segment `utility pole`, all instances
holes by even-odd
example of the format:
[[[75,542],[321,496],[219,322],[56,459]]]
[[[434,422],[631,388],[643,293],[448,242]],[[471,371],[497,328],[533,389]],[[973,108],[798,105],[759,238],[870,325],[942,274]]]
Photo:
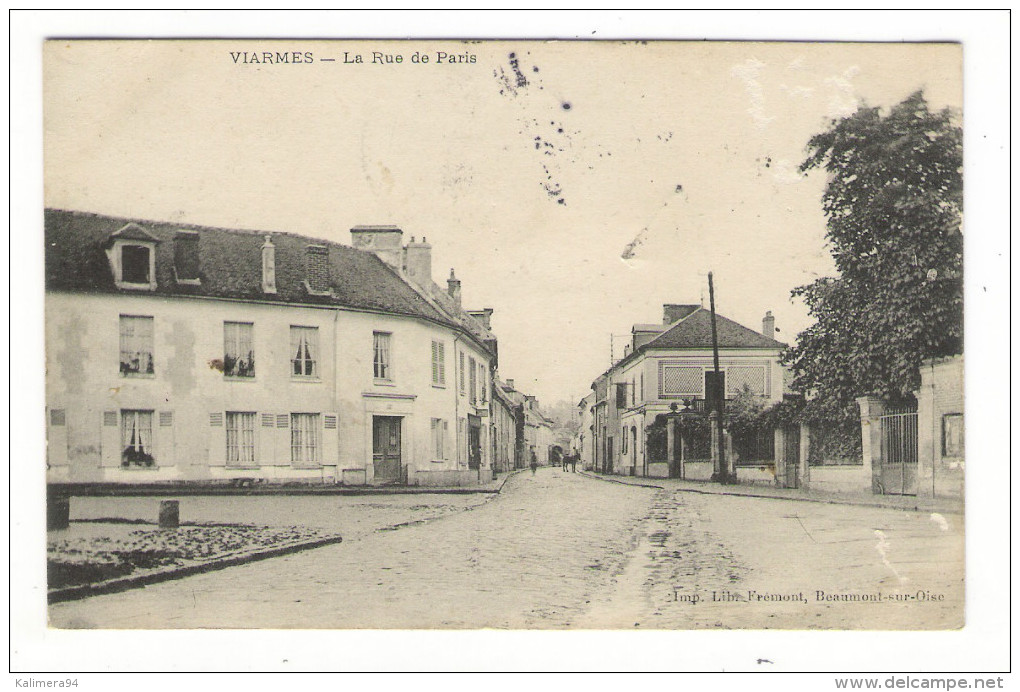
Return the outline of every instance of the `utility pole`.
[[[713,275],[711,270],[708,274],[713,355],[714,372],[713,377],[713,388],[715,392],[715,412],[717,416],[717,439],[713,442],[717,443],[717,453],[720,461],[719,476],[718,481],[725,483],[730,482],[730,476],[728,462],[725,455],[725,450],[723,426],[725,388],[721,381],[714,295]]]

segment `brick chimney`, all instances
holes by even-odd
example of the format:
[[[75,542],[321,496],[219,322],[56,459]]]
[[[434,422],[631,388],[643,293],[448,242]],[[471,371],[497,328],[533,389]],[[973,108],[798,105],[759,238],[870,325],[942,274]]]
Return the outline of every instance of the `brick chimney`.
[[[769,338],[775,338],[775,319],[770,309],[766,313],[763,319],[762,326],[762,334]]]
[[[672,324],[688,316],[700,307],[700,305],[682,304],[663,304],[663,324],[668,325]]]
[[[487,330],[491,330],[491,317],[494,311],[492,308],[485,308],[481,310],[466,311],[467,313],[481,323]]]
[[[431,247],[424,236],[418,244],[412,235],[410,243],[404,248],[404,266],[409,278],[421,286],[427,286],[431,284],[432,280]]]
[[[515,389],[514,384],[515,380],[513,378],[509,378],[505,380],[505,382],[506,386],[513,390]]]
[[[330,287],[329,274],[329,251],[328,246],[316,245],[306,245],[306,282],[309,292],[316,293],[327,293]]]
[[[399,271],[403,268],[402,230],[396,226],[390,225],[368,225],[351,228],[352,244],[354,248],[372,252],[390,266]]]
[[[275,245],[272,243],[271,236],[267,235],[264,243],[261,248],[262,256],[262,292],[268,294],[273,294],[277,293],[276,284],[275,251]]]
[[[455,277],[454,270],[451,268],[450,276],[447,282],[448,286],[448,293],[455,303],[457,308],[461,309],[461,281]]]
[[[178,230],[174,239],[174,266],[175,274],[177,282],[199,282],[200,276],[199,233],[192,231]]]

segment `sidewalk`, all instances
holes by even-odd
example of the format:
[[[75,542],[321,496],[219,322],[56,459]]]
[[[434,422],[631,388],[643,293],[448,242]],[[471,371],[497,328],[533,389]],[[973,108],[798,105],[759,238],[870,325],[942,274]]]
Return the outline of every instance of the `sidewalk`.
[[[49,493],[79,497],[131,496],[157,496],[278,495],[330,495],[353,496],[381,495],[450,494],[498,494],[509,477],[523,471],[514,470],[505,473],[485,484],[459,486],[416,486],[396,485],[374,486],[313,485],[304,483],[235,485],[222,483],[182,482],[135,484],[111,483],[84,483],[50,484]]]
[[[580,473],[592,478],[609,482],[694,493],[750,497],[851,505],[928,512],[964,514],[964,501],[956,499],[890,495],[879,495],[862,492],[856,493],[833,493],[807,489],[797,489],[745,484],[723,484],[707,481],[696,481],[667,478],[650,478],[603,475],[585,471]]]

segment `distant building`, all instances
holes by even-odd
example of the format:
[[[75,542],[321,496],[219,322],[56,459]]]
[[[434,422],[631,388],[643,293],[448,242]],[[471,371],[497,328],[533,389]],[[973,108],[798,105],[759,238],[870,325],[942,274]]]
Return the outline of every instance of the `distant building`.
[[[699,305],[665,304],[662,324],[635,324],[624,357],[593,382],[593,421],[596,437],[594,460],[597,471],[625,475],[711,477],[711,457],[704,421],[715,395],[730,400],[745,391],[767,403],[782,400],[784,375],[779,356],[785,345],[774,339],[774,321],[770,312],[764,319],[761,334],[720,315],[716,314],[721,380],[715,385],[710,312]],[[687,408],[694,418],[673,446],[675,459],[666,458],[666,417],[675,403],[677,409]]]
[[[460,283],[452,274],[445,291],[431,281],[431,248],[426,242],[402,244],[402,230],[393,226],[359,226],[351,229],[353,247],[285,233],[254,232],[125,219],[73,211],[46,210],[47,478],[52,483],[251,482],[463,484],[491,479],[495,445],[490,443],[491,380],[496,367],[496,340],[486,323],[460,309]]]
[[[518,431],[519,453],[522,464],[521,468],[529,466],[533,455],[539,465],[548,465],[554,444],[553,435],[553,423],[542,413],[536,397],[517,390],[513,379],[508,379],[503,386],[504,395],[519,408],[520,414]]]
[[[595,392],[591,392],[578,402],[578,431],[574,445],[575,452],[579,454],[579,460],[584,470],[591,470],[595,468],[594,446],[595,438],[594,409],[595,399]]]
[[[492,414],[493,432],[493,472],[502,473],[523,468],[521,447],[518,443],[518,435],[523,433],[523,409],[515,403],[505,390],[505,385],[496,379],[493,388]]]

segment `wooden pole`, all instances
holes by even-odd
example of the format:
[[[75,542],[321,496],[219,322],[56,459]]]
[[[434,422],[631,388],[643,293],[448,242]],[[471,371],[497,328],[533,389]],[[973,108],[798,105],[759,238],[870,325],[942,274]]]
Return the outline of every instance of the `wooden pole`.
[[[716,441],[720,463],[718,481],[723,482],[729,482],[730,476],[728,462],[725,455],[723,424],[725,387],[721,387],[720,370],[714,292],[713,275],[711,270],[708,275],[709,290],[714,373],[715,409],[718,417],[717,436]]]

